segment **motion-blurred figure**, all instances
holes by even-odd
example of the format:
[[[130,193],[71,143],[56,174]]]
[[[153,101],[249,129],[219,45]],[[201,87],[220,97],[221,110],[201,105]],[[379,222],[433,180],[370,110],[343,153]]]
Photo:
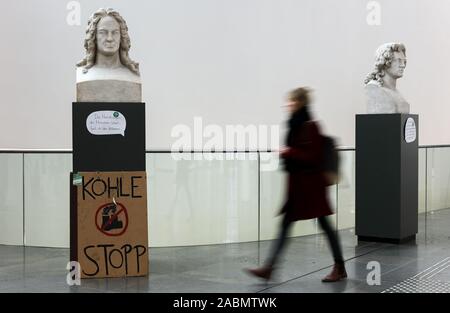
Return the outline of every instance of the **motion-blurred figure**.
[[[283,217],[278,238],[272,247],[271,254],[263,267],[246,270],[251,274],[266,280],[270,279],[280,254],[286,243],[288,232],[292,223],[296,221],[317,218],[321,227],[325,233],[331,246],[335,263],[331,273],[321,280],[325,282],[335,282],[347,277],[340,245],[337,235],[325,216],[333,214],[327,196],[326,188],[327,184],[323,170],[323,139],[317,122],[311,120],[309,109],[309,92],[307,88],[297,88],[289,93],[287,107],[291,115],[288,123],[289,129],[286,141],[287,148],[281,149],[280,156],[284,161],[285,169],[288,175],[287,199],[281,211]]]

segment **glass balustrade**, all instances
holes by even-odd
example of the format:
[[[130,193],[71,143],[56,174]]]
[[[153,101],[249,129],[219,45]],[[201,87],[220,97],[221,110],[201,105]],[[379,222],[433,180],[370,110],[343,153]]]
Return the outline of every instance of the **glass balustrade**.
[[[152,247],[203,245],[271,240],[275,238],[280,219],[277,215],[283,203],[286,176],[276,153],[269,152],[209,153],[189,153],[147,152],[149,242]],[[69,175],[72,164],[70,153],[56,152],[10,152],[0,151],[0,200],[0,244],[55,247],[69,247]],[[445,146],[419,148],[419,213],[432,213],[436,210],[450,208],[450,146]],[[330,221],[345,234],[352,234],[355,224],[355,149],[340,150],[341,163],[339,184],[328,189],[329,198],[336,214],[330,217]],[[297,222],[291,231],[291,236],[315,235],[321,232],[315,220]],[[421,214],[421,219],[428,215]]]

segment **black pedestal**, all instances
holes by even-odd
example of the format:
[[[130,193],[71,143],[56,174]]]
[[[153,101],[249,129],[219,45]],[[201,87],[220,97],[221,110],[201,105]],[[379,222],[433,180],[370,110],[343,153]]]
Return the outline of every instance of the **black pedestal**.
[[[110,171],[145,171],[145,103],[103,103],[73,102],[73,172]],[[86,120],[90,114],[99,111],[116,111],[121,113],[126,119],[126,128],[123,137],[121,134],[107,135],[95,135],[89,132],[86,125]]]
[[[409,143],[405,140],[405,128],[408,118],[412,118],[415,122],[416,132],[418,137],[418,116],[406,114],[368,114],[356,116],[356,234],[359,240],[400,243],[414,239],[418,229],[418,138]]]
[[[73,137],[73,172],[70,179],[70,251],[71,261],[79,261],[82,278],[124,277],[148,275],[147,191],[145,167],[145,103],[122,103],[76,102],[72,104]],[[131,262],[134,254],[135,260]]]

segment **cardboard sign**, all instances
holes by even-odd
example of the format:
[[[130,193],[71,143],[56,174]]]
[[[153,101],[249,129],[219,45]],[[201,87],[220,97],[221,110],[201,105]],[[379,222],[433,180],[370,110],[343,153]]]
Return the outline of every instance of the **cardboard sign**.
[[[71,261],[77,261],[81,264],[81,278],[121,277],[128,276],[143,276],[148,275],[148,239],[147,218],[146,171],[138,172],[79,172],[77,181],[72,178],[71,211]]]

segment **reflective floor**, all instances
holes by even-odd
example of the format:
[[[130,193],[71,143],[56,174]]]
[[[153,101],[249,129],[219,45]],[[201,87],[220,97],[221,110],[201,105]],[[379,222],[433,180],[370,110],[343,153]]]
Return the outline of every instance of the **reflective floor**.
[[[341,231],[340,235],[348,273],[348,280],[336,283],[323,283],[319,280],[329,272],[332,264],[331,254],[323,235],[315,235],[291,239],[273,281],[267,284],[248,276],[242,269],[256,266],[263,261],[268,252],[271,241],[236,244],[172,248],[150,248],[150,276],[137,278],[95,279],[82,280],[81,286],[67,286],[66,281],[66,267],[69,256],[68,249],[7,246],[0,246],[0,292],[217,292],[221,293],[232,292],[421,292],[450,292],[450,208],[419,216],[419,232],[416,242],[400,245],[358,242],[352,230]],[[367,278],[374,281],[373,268],[367,269],[367,264],[372,261],[379,262],[381,272],[380,285],[368,285]]]

